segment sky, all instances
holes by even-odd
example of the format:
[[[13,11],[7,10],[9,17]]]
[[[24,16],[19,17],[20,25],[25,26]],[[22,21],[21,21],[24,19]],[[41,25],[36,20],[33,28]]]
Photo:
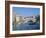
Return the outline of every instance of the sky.
[[[40,14],[40,8],[30,8],[18,7],[13,7],[12,10],[13,8],[13,13],[19,15],[28,17],[26,16],[29,16],[35,15],[36,16]]]

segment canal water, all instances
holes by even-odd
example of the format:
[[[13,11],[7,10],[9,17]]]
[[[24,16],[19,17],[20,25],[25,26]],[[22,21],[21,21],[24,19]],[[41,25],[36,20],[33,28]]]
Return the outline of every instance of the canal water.
[[[26,24],[18,24],[14,26],[13,24],[13,31],[18,30],[39,30],[40,28],[40,24],[37,24],[29,25],[29,23],[24,23]]]

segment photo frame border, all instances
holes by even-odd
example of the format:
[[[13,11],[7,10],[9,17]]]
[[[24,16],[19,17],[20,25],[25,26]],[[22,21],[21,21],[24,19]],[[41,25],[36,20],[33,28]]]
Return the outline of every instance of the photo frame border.
[[[39,1],[39,3],[35,2],[26,2],[14,1],[5,1],[5,37],[13,37],[24,36],[28,36],[41,35],[45,35],[45,4],[44,3],[40,3]],[[43,23],[42,33],[30,33],[18,34],[10,34],[10,4],[16,4],[29,5],[34,5],[43,6],[43,12],[42,10],[43,14],[43,21],[42,19]]]

